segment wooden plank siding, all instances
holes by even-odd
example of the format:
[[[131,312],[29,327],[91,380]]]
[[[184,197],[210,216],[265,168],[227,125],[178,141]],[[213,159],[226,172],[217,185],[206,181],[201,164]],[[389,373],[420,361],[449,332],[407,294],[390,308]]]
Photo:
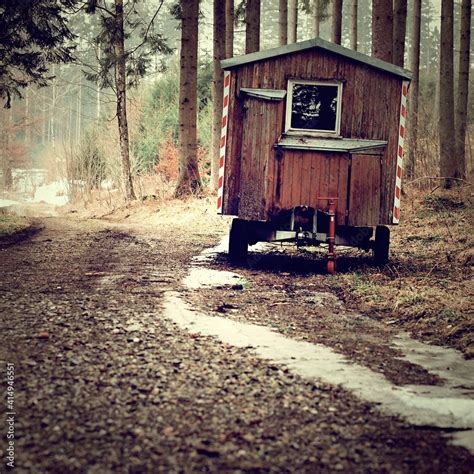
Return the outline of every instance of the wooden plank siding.
[[[380,189],[381,173],[381,155],[367,154],[351,154],[351,161],[350,187],[349,200],[349,213],[348,224],[354,226],[374,226],[379,224],[379,214],[381,195]]]
[[[346,225],[346,212],[348,208],[347,194],[348,190],[349,170],[350,161],[349,154],[343,153],[319,153],[310,151],[292,150],[284,150],[280,158],[275,161],[275,173],[277,177],[273,193],[274,197],[273,206],[268,208],[268,215],[276,215],[280,210],[287,209],[299,205],[328,210],[328,202],[319,198],[335,197],[339,198],[337,206],[337,225]]]
[[[228,133],[224,190],[224,213],[242,216],[258,215],[263,220],[278,208],[296,205],[293,199],[302,199],[316,192],[333,191],[342,184],[331,170],[331,166],[338,167],[338,172],[346,165],[329,153],[285,150],[280,161],[275,159],[276,153],[273,146],[284,129],[284,117],[285,101],[268,103],[265,114],[255,116],[255,123],[247,125],[256,136],[257,141],[252,144],[254,150],[260,146],[265,149],[258,151],[258,178],[249,171],[248,179],[261,179],[268,185],[262,200],[261,196],[256,206],[250,203],[250,195],[240,174],[242,155],[243,120],[243,101],[237,98],[241,87],[254,88],[287,89],[287,79],[322,80],[342,81],[341,134],[343,138],[352,138],[384,140],[388,142],[382,154],[382,168],[380,181],[379,206],[374,217],[371,213],[370,220],[375,224],[390,224],[392,220],[398,138],[398,127],[402,79],[387,72],[367,65],[358,63],[324,50],[314,49],[242,65],[232,69]],[[291,158],[296,166],[290,170]],[[338,213],[338,224],[344,217]],[[249,213],[245,208],[247,204],[252,207]],[[260,174],[265,167],[267,176]],[[307,155],[320,158],[311,160]],[[292,183],[297,183],[294,190]]]
[[[247,96],[243,101],[244,120],[242,144],[240,197],[239,202],[239,216],[244,219],[255,220],[266,220],[268,216],[267,211],[269,200],[273,200],[273,193],[268,192],[274,190],[273,173],[269,169],[274,160],[274,151],[273,146],[280,134],[280,125],[284,102],[269,101]],[[260,128],[256,129],[254,124],[259,124]]]

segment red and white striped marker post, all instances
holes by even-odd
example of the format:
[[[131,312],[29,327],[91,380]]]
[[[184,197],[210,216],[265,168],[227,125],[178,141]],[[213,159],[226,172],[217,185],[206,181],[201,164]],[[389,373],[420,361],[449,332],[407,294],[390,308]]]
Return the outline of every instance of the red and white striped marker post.
[[[223,200],[224,178],[225,156],[226,152],[227,132],[228,120],[229,104],[230,82],[230,71],[224,71],[224,85],[223,108],[221,127],[221,132],[219,156],[218,190],[217,199],[217,210],[218,214],[223,214]]]
[[[401,188],[401,182],[403,166],[404,146],[404,142],[406,130],[405,128],[406,120],[407,93],[408,89],[408,81],[403,81],[402,85],[401,104],[400,112],[399,133],[397,155],[397,167],[396,172],[395,193],[393,213],[393,223],[398,225],[400,218],[400,210]]]

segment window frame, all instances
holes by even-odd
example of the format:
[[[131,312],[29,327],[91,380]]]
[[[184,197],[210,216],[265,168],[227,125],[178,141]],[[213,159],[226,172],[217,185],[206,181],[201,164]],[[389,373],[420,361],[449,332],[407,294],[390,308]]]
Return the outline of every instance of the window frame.
[[[340,133],[341,119],[342,102],[343,82],[332,80],[320,81],[294,79],[290,79],[289,78],[287,88],[285,124],[285,133],[292,135],[307,135],[325,137],[341,137]],[[337,104],[336,113],[335,130],[322,130],[312,129],[292,128],[291,125],[292,107],[293,95],[293,88],[296,83],[296,85],[305,84],[310,85],[333,86],[337,86]]]

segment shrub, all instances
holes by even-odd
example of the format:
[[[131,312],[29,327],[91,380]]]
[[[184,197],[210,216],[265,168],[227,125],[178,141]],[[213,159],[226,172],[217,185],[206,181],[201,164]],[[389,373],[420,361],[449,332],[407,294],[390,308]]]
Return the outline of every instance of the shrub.
[[[173,179],[177,176],[178,156],[177,150],[179,125],[178,120],[179,94],[179,64],[175,63],[144,93],[140,115],[136,129],[131,138],[131,149],[136,165],[135,169],[138,174],[154,169],[161,170],[169,179]],[[211,63],[204,63],[199,66],[198,79],[198,104],[199,108],[198,125],[198,137],[199,149],[198,156],[206,156],[211,145],[212,123],[211,91],[212,75]],[[210,166],[204,161],[202,169],[206,170]],[[177,166],[175,171],[170,170],[173,166]]]

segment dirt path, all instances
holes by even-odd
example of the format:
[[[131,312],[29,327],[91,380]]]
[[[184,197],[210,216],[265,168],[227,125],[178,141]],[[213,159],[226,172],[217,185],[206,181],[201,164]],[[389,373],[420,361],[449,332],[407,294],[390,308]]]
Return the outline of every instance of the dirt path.
[[[373,404],[362,402],[347,391],[315,380],[309,381],[280,366],[258,359],[251,349],[234,347],[207,336],[191,335],[163,316],[164,293],[180,290],[193,255],[216,242],[207,234],[192,233],[178,240],[172,229],[118,226],[97,221],[57,219],[44,219],[44,230],[31,239],[0,250],[0,327],[3,341],[0,350],[3,372],[6,363],[14,364],[14,455],[17,472],[84,472],[91,473],[124,472],[334,472],[472,472],[474,459],[466,449],[449,445],[439,429],[412,426],[405,421],[381,414]],[[302,298],[312,308],[319,287],[307,288],[304,295],[281,274],[269,288],[253,269],[254,292],[230,289],[234,296],[209,290],[186,295],[198,305],[227,315],[231,312],[267,324],[271,321],[271,305],[279,302],[280,314],[306,314],[299,305]],[[358,341],[348,342],[355,329],[348,319],[322,321],[318,323],[279,321],[296,338],[318,333],[327,345],[337,346],[336,335],[341,335],[340,344],[349,346],[351,356],[376,369],[376,357],[366,357]],[[437,384],[436,377],[406,363],[398,367],[414,380]],[[371,329],[356,321],[368,349],[377,348],[382,329]],[[3,437],[1,448],[3,473],[7,452]],[[396,381],[394,370],[385,372]]]

